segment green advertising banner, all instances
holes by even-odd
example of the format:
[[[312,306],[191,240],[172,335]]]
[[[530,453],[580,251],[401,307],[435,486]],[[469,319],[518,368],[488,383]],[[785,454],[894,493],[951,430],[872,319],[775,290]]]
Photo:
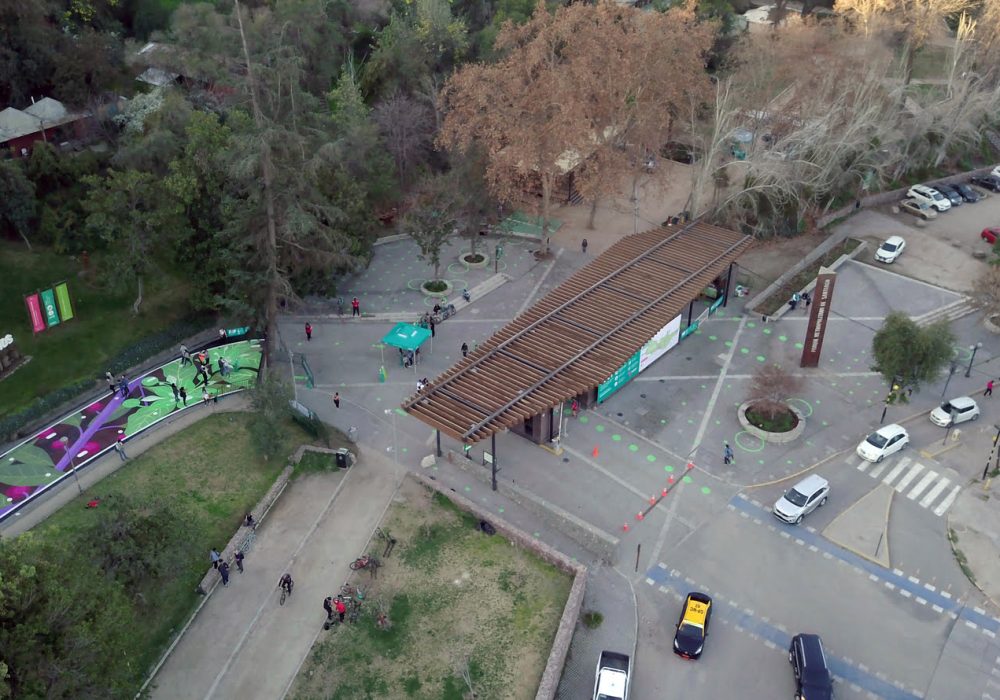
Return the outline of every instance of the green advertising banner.
[[[609,396],[626,384],[639,373],[640,358],[641,350],[632,355],[608,380],[598,386],[598,402],[602,402]]]
[[[59,284],[55,288],[55,292],[58,305],[58,310],[63,322],[73,319],[74,315],[71,303],[67,283],[64,282]]]
[[[47,327],[52,327],[59,324],[60,321],[56,306],[56,302],[54,293],[52,289],[48,289],[41,292],[40,296],[42,303],[42,308]]]

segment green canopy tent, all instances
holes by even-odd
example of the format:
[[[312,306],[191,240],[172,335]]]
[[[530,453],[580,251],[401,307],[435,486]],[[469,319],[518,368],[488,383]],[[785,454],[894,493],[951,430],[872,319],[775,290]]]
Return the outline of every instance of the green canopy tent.
[[[416,374],[416,354],[421,345],[432,335],[430,330],[413,324],[398,322],[382,339],[382,342],[390,346],[398,348],[405,352],[413,353],[414,360],[413,365]]]

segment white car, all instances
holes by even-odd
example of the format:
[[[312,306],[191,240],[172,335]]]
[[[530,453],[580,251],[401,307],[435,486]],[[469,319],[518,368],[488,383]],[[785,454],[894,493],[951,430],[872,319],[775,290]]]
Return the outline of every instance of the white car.
[[[945,402],[931,411],[929,420],[937,425],[943,427],[964,422],[977,420],[980,416],[980,410],[975,400],[967,396],[962,396]]]
[[[826,503],[830,489],[828,481],[821,476],[813,474],[803,479],[791,489],[785,492],[772,507],[772,512],[776,517],[784,522],[798,525],[806,515]]]
[[[990,174],[995,177],[996,177],[1000,178],[1000,165],[996,165],[993,169]]]
[[[905,248],[905,240],[899,236],[892,236],[882,243],[875,253],[875,260],[879,262],[888,263],[894,262],[901,254]]]
[[[890,424],[879,429],[870,435],[857,446],[857,455],[868,461],[875,462],[881,462],[885,458],[903,449],[909,442],[909,435],[903,427],[897,424]]]
[[[948,211],[951,207],[951,203],[949,199],[933,188],[923,185],[914,185],[907,191],[906,196],[928,205],[940,212]]]

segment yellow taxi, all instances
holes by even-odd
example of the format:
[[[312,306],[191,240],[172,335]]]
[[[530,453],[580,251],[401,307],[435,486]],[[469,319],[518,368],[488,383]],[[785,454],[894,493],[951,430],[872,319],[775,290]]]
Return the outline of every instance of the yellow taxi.
[[[691,592],[686,596],[677,625],[673,647],[674,653],[688,659],[696,659],[701,656],[711,620],[712,599],[707,595],[699,592]]]

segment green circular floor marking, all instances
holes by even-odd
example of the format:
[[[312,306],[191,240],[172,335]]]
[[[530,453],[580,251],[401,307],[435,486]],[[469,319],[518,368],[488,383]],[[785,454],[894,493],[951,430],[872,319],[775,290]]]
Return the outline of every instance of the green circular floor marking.
[[[634,444],[629,444],[628,448],[630,452],[637,452],[639,448],[638,449],[638,445]]]
[[[665,472],[671,473],[675,471],[675,467],[671,465],[665,465],[664,468]]]
[[[691,425],[693,425],[694,424],[694,420],[689,418],[687,422]]]
[[[811,404],[805,399],[797,397],[790,397],[787,401],[794,404],[799,407],[803,414],[806,418],[810,417],[814,412]]]
[[[665,419],[661,419],[660,422],[661,424],[665,425],[667,422],[667,420]]]
[[[500,513],[504,513],[505,509],[502,506],[498,508],[498,512]]]
[[[691,483],[692,479],[689,475],[685,475],[681,480],[685,483]]]
[[[740,348],[740,353],[746,355],[747,353],[748,355],[750,351],[748,348],[744,347],[742,348]]]
[[[759,355],[755,357],[757,361],[762,363],[766,361],[766,360],[765,356]]]
[[[801,349],[804,347],[803,343],[800,342],[796,342],[793,346],[797,349]]]
[[[762,328],[762,333],[766,335],[770,335],[772,332],[773,331],[769,328],[764,328],[763,330]]]
[[[415,278],[407,281],[406,285],[408,289],[413,290],[418,290],[425,280],[420,278]]]
[[[821,425],[824,427],[828,427],[829,423],[825,420],[822,420],[824,421],[821,421]]]
[[[402,449],[401,447],[401,452],[405,454],[406,453],[408,452],[408,448],[404,447]]]
[[[756,322],[751,321],[746,324],[747,329],[748,328],[755,328],[757,324],[756,323]]]
[[[539,538],[540,537],[540,533],[538,532],[534,532],[533,535],[535,538]]]
[[[707,486],[703,486],[702,488],[701,486],[701,492],[706,495],[707,495],[711,493],[711,489]]]
[[[732,347],[733,344],[732,341],[727,340],[727,341],[724,342],[725,347],[730,348],[728,347]]]
[[[465,486],[464,489],[466,492],[470,492],[471,491],[471,487],[467,486]]]
[[[764,440],[746,431],[739,431],[734,437],[734,443],[743,450],[749,452],[760,452],[763,448],[765,444]]]
[[[778,338],[781,342],[787,342],[788,338],[786,335],[782,334],[783,335],[779,335]]]
[[[701,335],[702,333],[701,329],[699,327],[694,333],[694,335]]]
[[[651,454],[650,454],[646,456],[646,460],[651,463],[655,463],[657,459],[655,455]]]
[[[595,430],[599,433],[603,433],[606,429],[604,425],[600,424],[595,426]]]
[[[687,405],[687,403],[686,401],[682,401],[681,404],[682,408],[683,407]]]
[[[711,335],[707,337],[713,341],[717,340],[719,338],[715,335]]]
[[[700,387],[702,390],[707,389],[707,385],[705,384],[701,384]]]

